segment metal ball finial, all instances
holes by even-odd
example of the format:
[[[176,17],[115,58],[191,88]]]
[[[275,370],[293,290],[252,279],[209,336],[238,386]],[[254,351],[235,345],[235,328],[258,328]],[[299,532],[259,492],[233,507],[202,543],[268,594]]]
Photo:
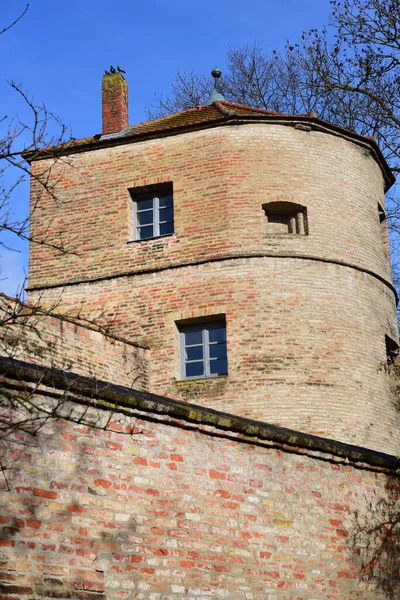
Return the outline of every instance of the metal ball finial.
[[[213,89],[206,103],[207,107],[211,105],[216,101],[224,101],[226,100],[222,92],[219,79],[222,74],[221,70],[217,68],[214,68],[211,73],[214,79],[214,84]]]

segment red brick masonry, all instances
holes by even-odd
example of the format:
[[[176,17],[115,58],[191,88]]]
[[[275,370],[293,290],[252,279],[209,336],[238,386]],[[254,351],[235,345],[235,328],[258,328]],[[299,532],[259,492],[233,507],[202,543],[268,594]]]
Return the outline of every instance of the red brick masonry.
[[[66,422],[52,422],[38,437],[10,445],[2,459],[11,467],[2,483],[0,542],[2,559],[1,598],[13,599],[74,598],[81,600],[147,599],[154,600],[225,598],[245,600],[326,600],[331,598],[372,600],[387,598],[376,583],[370,587],[360,579],[365,558],[365,540],[360,531],[365,522],[374,523],[379,500],[395,503],[395,473],[400,461],[378,453],[258,423],[116,386],[108,386],[97,394],[97,401],[119,398],[121,414],[111,430],[104,431]],[[0,367],[4,387],[16,373],[3,360]],[[70,384],[71,398],[84,399],[84,379],[80,388]],[[53,374],[53,388],[66,386],[66,375]],[[35,378],[35,369],[22,368],[27,380]]]

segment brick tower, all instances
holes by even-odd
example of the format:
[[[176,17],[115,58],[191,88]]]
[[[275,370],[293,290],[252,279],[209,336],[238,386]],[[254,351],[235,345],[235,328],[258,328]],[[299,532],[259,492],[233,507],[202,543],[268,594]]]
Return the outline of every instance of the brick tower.
[[[60,254],[49,245],[31,245],[28,294],[31,301],[58,302],[63,309],[106,324],[114,333],[151,347],[149,391],[243,416],[395,454],[398,450],[398,416],[391,398],[385,367],[387,355],[397,348],[396,295],[392,284],[385,216],[384,192],[394,183],[392,175],[374,140],[322,121],[315,115],[284,115],[227,102],[217,90],[210,104],[127,128],[127,87],[121,72],[103,77],[103,133],[30,158],[36,179],[32,178],[32,237],[56,243],[62,237],[66,252]],[[57,182],[56,200],[43,194],[37,180],[49,176]]]

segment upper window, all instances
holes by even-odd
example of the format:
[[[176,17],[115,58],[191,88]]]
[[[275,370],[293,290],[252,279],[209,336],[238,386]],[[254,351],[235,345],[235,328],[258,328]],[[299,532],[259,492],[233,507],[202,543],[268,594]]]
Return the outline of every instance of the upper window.
[[[291,234],[308,235],[308,230],[307,209],[303,206],[292,202],[277,201],[264,204],[262,207],[266,217],[266,234]]]
[[[172,184],[162,184],[164,185],[149,186],[142,188],[137,188],[130,191],[133,202],[134,230],[134,240],[142,240],[169,235],[174,232],[173,198],[172,189]]]
[[[180,328],[181,348],[181,372],[182,379],[196,378],[200,378],[223,375],[227,374],[228,370],[227,359],[226,336],[226,326],[225,322],[219,322],[204,323]]]

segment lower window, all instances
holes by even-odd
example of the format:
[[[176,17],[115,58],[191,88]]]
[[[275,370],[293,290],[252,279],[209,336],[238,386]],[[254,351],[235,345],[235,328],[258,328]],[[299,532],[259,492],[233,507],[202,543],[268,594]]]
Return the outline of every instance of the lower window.
[[[390,252],[389,245],[388,230],[386,216],[385,212],[381,205],[378,202],[378,210],[380,226],[380,234],[381,238],[382,248],[386,257],[386,259],[390,260]]]
[[[212,322],[193,325],[178,328],[180,332],[181,354],[181,375],[182,379],[198,378],[224,375],[228,373],[227,359],[226,336],[226,324],[223,322]]]

